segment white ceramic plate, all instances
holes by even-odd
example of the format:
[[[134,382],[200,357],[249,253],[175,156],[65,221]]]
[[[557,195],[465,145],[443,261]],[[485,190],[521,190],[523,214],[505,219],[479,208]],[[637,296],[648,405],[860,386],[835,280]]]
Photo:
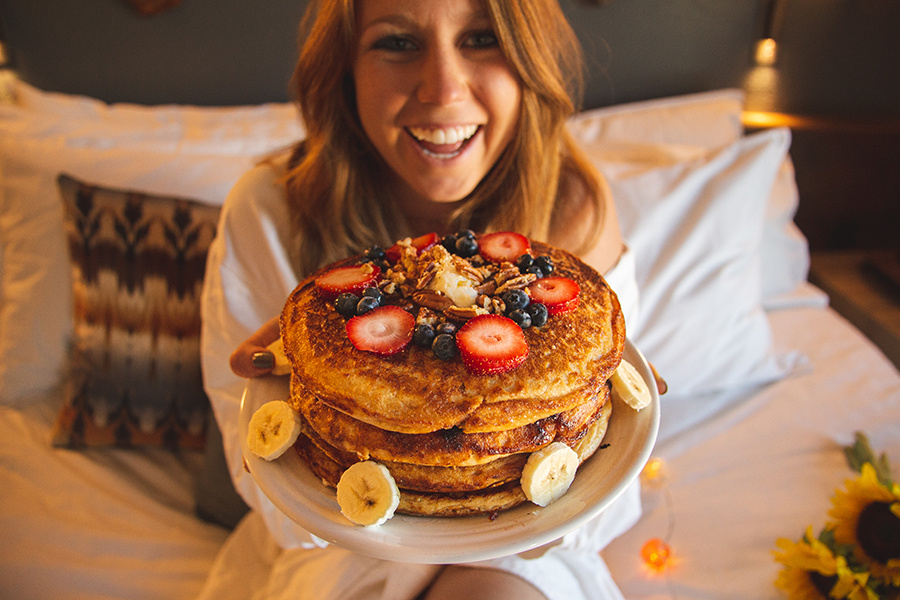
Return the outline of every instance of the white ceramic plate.
[[[242,402],[240,416],[241,445],[250,472],[259,486],[276,507],[307,531],[329,542],[359,553],[387,560],[413,563],[446,564],[479,561],[522,552],[555,540],[595,517],[616,499],[640,473],[649,458],[656,440],[660,416],[660,404],[653,376],[644,356],[627,340],[623,356],[638,369],[650,388],[653,398],[651,405],[638,412],[625,405],[615,405],[602,449],[580,466],[575,480],[566,495],[548,507],[540,508],[528,502],[498,515],[492,520],[487,516],[440,518],[397,515],[381,526],[366,528],[354,525],[341,515],[334,490],[326,486],[308,468],[295,452],[289,451],[275,461],[267,462],[248,451],[246,442],[249,420],[255,410],[266,401],[289,398],[289,377],[266,377],[249,380]]]

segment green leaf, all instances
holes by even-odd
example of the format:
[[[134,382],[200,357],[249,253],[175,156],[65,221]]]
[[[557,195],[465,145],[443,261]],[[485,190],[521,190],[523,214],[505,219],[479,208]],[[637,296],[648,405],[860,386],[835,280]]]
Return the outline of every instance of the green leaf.
[[[871,464],[875,470],[879,481],[884,485],[890,487],[892,484],[891,472],[887,456],[884,452],[878,459],[872,450],[867,436],[862,432],[855,432],[856,439],[854,445],[844,447],[843,449],[850,468],[857,472],[861,472],[863,464],[867,463]]]

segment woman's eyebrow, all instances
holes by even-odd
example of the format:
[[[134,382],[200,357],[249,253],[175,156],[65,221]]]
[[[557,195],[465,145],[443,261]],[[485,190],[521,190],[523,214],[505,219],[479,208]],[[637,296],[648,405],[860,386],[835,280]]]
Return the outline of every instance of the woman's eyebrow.
[[[413,18],[402,13],[393,13],[375,19],[367,23],[361,27],[360,32],[361,33],[373,27],[381,25],[390,25],[398,27],[415,28],[419,27],[418,22]],[[469,26],[476,25],[480,26],[485,23],[491,23],[490,16],[487,11],[479,10],[470,14],[467,20]]]
[[[399,27],[417,27],[416,23],[412,18],[402,14],[390,14],[373,20],[367,23],[361,28],[361,32],[365,32],[369,29],[382,25],[389,25]]]

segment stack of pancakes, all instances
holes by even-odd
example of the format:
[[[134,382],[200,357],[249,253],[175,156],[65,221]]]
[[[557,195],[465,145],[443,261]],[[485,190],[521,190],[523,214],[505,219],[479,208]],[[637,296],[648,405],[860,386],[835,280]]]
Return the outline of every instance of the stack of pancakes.
[[[346,319],[315,289],[315,274],[299,284],[286,303],[281,319],[282,338],[291,367],[291,402],[302,416],[303,430],[295,447],[315,474],[327,484],[335,487],[343,471],[357,461],[372,459],[388,467],[402,493],[398,513],[447,516],[500,512],[526,500],[518,481],[530,453],[558,440],[574,448],[583,462],[599,447],[611,413],[608,379],[621,360],[625,342],[625,324],[616,295],[598,273],[570,253],[532,241],[532,254],[549,254],[555,264],[554,276],[568,277],[580,285],[580,299],[575,310],[551,316],[546,325],[523,330],[530,349],[526,360],[514,370],[494,375],[472,375],[459,358],[447,361],[436,358],[430,349],[411,344],[398,354],[387,357],[355,349],[346,335]]]

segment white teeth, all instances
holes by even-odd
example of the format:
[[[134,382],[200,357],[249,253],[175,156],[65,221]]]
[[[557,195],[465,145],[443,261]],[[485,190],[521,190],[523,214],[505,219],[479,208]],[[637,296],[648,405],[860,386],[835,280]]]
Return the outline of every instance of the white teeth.
[[[478,129],[478,125],[467,125],[454,127],[430,129],[410,127],[409,132],[418,140],[438,145],[455,144],[468,139],[472,137]]]

